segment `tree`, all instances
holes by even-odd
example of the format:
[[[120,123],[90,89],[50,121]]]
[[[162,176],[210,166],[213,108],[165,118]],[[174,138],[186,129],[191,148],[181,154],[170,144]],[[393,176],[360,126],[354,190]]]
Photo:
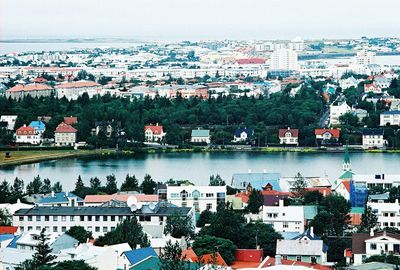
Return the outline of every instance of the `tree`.
[[[235,260],[234,253],[237,247],[233,242],[227,239],[212,236],[208,235],[205,235],[200,237],[196,237],[193,244],[193,249],[200,258],[202,255],[219,252],[222,257],[228,265],[232,263]]]
[[[98,191],[100,189],[101,185],[101,180],[100,182],[99,178],[95,177],[94,178],[90,178],[90,187],[94,190]]]
[[[46,194],[50,193],[52,189],[51,184],[51,183],[50,179],[46,178],[45,180],[44,178],[43,184],[41,188],[41,192],[42,194]]]
[[[86,243],[87,241],[87,239],[93,239],[92,233],[88,231],[85,230],[84,227],[80,226],[72,226],[66,233],[74,238],[80,242],[78,243]]]
[[[322,192],[316,191],[307,191],[306,193],[305,191],[303,203],[306,205],[319,205],[322,201],[324,197],[321,193]]]
[[[264,199],[262,194],[261,191],[258,190],[254,188],[250,194],[248,203],[247,208],[247,210],[254,214],[258,214],[260,210],[260,207],[262,207],[264,203]]]
[[[80,175],[79,175],[75,184],[75,188],[74,193],[79,196],[81,196],[77,194],[81,194],[82,191],[85,187],[82,179]]]
[[[121,191],[139,191],[139,185],[138,181],[135,176],[136,175],[130,176],[128,173],[124,181],[121,186]]]
[[[339,122],[340,120],[341,125],[348,125],[354,127],[360,126],[359,125],[359,120],[357,116],[351,113],[345,113],[339,117]]]
[[[144,178],[144,180],[141,185],[141,189],[144,194],[154,194],[155,190],[156,186],[157,188],[157,183],[152,179],[150,175],[146,174]]]
[[[292,185],[291,190],[293,194],[294,197],[300,200],[302,200],[306,191],[307,183],[304,178],[300,173],[297,173],[296,177],[295,175],[295,180]]]
[[[202,212],[201,213],[197,222],[196,226],[199,227],[204,227],[205,225],[210,223],[214,214],[214,213],[207,209]]]
[[[0,226],[11,226],[12,222],[12,217],[8,210],[5,208],[0,208]]]
[[[135,217],[131,217],[133,218],[123,220],[122,222],[118,224],[115,230],[111,231],[107,233],[103,236],[101,236],[96,240],[95,245],[99,246],[110,245],[118,244],[127,242],[132,248],[136,248],[137,245],[140,245],[142,247],[146,247],[150,245],[147,235],[143,232],[142,227]]]
[[[178,242],[174,243],[174,244],[169,240],[166,244],[166,245],[163,249],[163,251],[159,257],[160,259],[160,270],[191,270],[189,261],[185,260],[185,258],[182,258],[182,250]]]
[[[38,268],[36,267],[42,266],[51,265],[51,263],[56,257],[57,256],[51,255],[52,250],[49,245],[48,242],[49,238],[47,234],[46,236],[45,229],[43,228],[38,238],[38,244],[36,248],[36,251],[33,256],[31,261],[33,268]]]
[[[191,216],[186,216],[180,215],[177,211],[167,218],[166,226],[165,224],[164,233],[166,234],[170,234],[172,237],[177,238],[186,237],[184,238],[189,238],[194,235],[194,230],[191,218]]]
[[[9,183],[5,180],[0,183],[0,203],[3,203],[8,202],[9,196],[11,195]]]
[[[374,229],[377,224],[378,220],[378,218],[375,212],[373,212],[371,207],[366,204],[364,209],[364,213],[362,215],[361,219],[361,223],[359,227],[359,231],[362,232],[368,232],[372,229]]]
[[[28,184],[27,187],[27,192],[29,195],[36,194],[40,194],[41,192],[43,183],[39,175],[35,177],[34,177],[33,181]]]
[[[108,194],[113,194],[117,192],[118,191],[116,178],[114,174],[113,174],[106,176],[106,181],[105,192]]]
[[[57,182],[53,184],[52,188],[51,188],[53,192],[57,193],[62,192],[63,188],[60,182],[58,180]]]
[[[16,177],[13,184],[11,188],[11,195],[13,199],[12,202],[16,202],[17,199],[22,197],[24,193],[24,182],[23,180]]]
[[[68,260],[70,261],[65,261],[59,262],[53,266],[45,266],[45,268],[40,267],[35,270],[97,270],[98,268],[88,265],[85,261],[81,260]]]
[[[209,186],[223,186],[225,185],[225,181],[223,180],[222,179],[218,173],[214,178],[214,175],[211,175],[210,178]]]

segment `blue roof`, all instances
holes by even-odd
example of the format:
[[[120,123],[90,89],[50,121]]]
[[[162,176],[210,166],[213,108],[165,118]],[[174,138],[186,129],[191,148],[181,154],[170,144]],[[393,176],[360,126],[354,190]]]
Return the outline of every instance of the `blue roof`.
[[[247,185],[250,183],[253,188],[261,190],[261,189],[265,187],[268,183],[272,185],[274,190],[279,191],[281,191],[281,186],[280,188],[279,180],[281,176],[280,173],[235,173],[237,174],[233,174],[232,183],[233,187],[240,189],[246,189]]]
[[[31,127],[38,130],[45,130],[45,124],[41,121],[33,121],[28,125]]]
[[[1,234],[0,237],[0,242],[1,242],[14,238],[14,235],[12,234]]]
[[[125,255],[131,264],[132,265],[134,265],[145,259],[149,257],[155,256],[157,257],[158,256],[154,250],[150,247],[145,247],[147,248],[136,249],[124,252]]]
[[[11,241],[7,247],[12,248],[17,248],[17,242],[16,244],[17,240],[23,235],[17,235],[19,236],[14,236],[14,239]]]
[[[47,196],[40,199],[39,199],[37,203],[40,204],[62,203],[64,203],[68,202],[68,198],[76,198],[77,200],[77,202],[83,202],[83,199],[79,197],[72,193],[70,193],[69,192],[68,197],[65,192],[61,192],[57,193],[54,193],[54,196],[52,196],[52,194],[47,195]]]
[[[254,130],[251,128],[239,128],[235,131],[234,136],[236,137],[240,137],[241,133],[245,132],[249,138],[250,137],[253,136]]]
[[[397,114],[395,115],[400,114],[400,111],[399,110],[396,110],[392,111],[386,111],[381,114],[388,115],[395,114]]]
[[[366,128],[364,129],[363,130],[363,135],[378,135],[378,136],[382,135],[383,137],[384,133],[384,130],[382,129],[378,129]]]

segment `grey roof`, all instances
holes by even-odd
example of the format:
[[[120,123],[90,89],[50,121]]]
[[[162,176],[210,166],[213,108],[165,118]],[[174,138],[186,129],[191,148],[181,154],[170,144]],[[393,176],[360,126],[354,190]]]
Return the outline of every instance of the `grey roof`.
[[[309,241],[304,240],[298,241],[300,240],[277,240],[276,250],[276,254],[281,255],[308,255],[310,256],[314,255],[318,255],[322,253],[326,253],[324,251],[324,244],[322,240],[307,240]]]
[[[61,216],[66,215],[71,216],[90,215],[95,216],[104,215],[117,216],[121,215],[130,216],[138,216],[146,214],[140,211],[132,212],[129,207],[103,207],[99,206],[95,207],[43,207],[34,207],[30,209],[21,209],[15,212],[14,216],[41,216],[45,215],[54,216],[54,215]],[[146,213],[147,215],[151,214],[157,216],[167,216],[171,215],[175,213],[182,215],[186,215],[190,212],[191,208],[189,207],[166,207],[162,206],[157,208],[157,212],[153,213]]]
[[[370,263],[365,263],[361,265],[355,266],[349,266],[348,270],[391,270],[395,269],[395,265],[393,264],[384,263],[380,262],[368,262]]]
[[[379,194],[372,194],[367,197],[371,200],[389,200],[390,195],[389,192],[385,192],[387,193]]]
[[[193,137],[206,137],[210,136],[210,130],[194,129],[196,130],[192,130],[191,135]]]

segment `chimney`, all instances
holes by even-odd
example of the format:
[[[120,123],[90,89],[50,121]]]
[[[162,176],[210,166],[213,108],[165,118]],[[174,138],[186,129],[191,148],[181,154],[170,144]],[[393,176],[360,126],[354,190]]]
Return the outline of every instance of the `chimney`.
[[[290,130],[290,127],[288,127],[287,130]]]
[[[314,237],[314,230],[312,225],[310,228],[310,235],[313,239]]]
[[[53,197],[54,199],[55,195],[54,191],[51,191],[51,197]]]
[[[67,192],[69,191],[65,192],[65,196],[68,197],[69,196],[69,192]]]
[[[265,169],[264,168],[263,173],[267,173],[267,170]]]
[[[370,230],[370,236],[373,237],[374,237],[374,230],[372,227]]]
[[[248,169],[248,173],[250,174],[251,173],[251,169]]]
[[[280,199],[279,202],[279,207],[283,207],[284,205],[284,200]]]
[[[276,255],[275,258],[275,265],[281,265],[281,255]]]

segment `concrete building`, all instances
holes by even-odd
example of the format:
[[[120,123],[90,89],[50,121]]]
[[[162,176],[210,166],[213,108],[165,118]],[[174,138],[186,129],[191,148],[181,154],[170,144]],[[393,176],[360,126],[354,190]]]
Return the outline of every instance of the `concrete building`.
[[[362,140],[363,148],[367,149],[374,148],[382,149],[386,146],[386,142],[384,139],[384,130],[382,129],[364,129],[362,135]]]
[[[8,98],[17,99],[21,99],[29,95],[34,98],[37,97],[44,97],[52,95],[54,92],[54,88],[44,84],[38,84],[35,83],[31,84],[26,84],[28,85],[20,84],[15,86],[7,90],[6,91],[6,97]]]
[[[380,126],[396,125],[399,126],[400,124],[400,111],[398,110],[394,110],[392,111],[387,111],[380,114]]]
[[[186,207],[193,207],[195,211],[199,213],[205,210],[209,210],[214,212],[217,210],[217,206],[221,203],[225,203],[226,197],[226,186],[203,186],[183,185],[179,186],[175,185],[167,185],[167,201],[175,205]]]
[[[84,93],[89,93],[93,91],[98,92],[101,90],[101,85],[95,82],[89,81],[78,81],[76,82],[70,82],[59,84],[54,87],[58,98],[62,98],[65,97],[69,100],[75,100]],[[92,92],[89,96],[93,96]]]
[[[163,126],[157,124],[155,125],[148,125],[144,127],[145,139],[145,141],[150,143],[153,142],[159,143],[163,141],[164,137],[166,136],[166,132],[164,132],[163,127]]]
[[[386,174],[367,174],[369,175],[354,174],[352,178],[353,181],[356,186],[369,188],[374,187],[380,187],[384,189],[389,189],[393,187],[398,187],[400,184],[400,175]]]
[[[388,202],[383,202],[381,201],[377,202],[372,202],[370,201],[366,204],[371,207],[372,211],[376,214],[378,219],[376,227],[382,229],[389,227],[400,229],[400,206],[398,201],[397,199],[394,203]]]
[[[42,139],[42,135],[40,134],[32,127],[24,125],[16,130],[16,134],[15,135],[16,139],[16,143],[23,143],[35,145],[41,144]]]
[[[347,105],[346,101],[342,101],[335,104],[332,104],[330,107],[330,124],[331,126],[335,126],[340,124],[339,117],[347,113],[351,112],[351,107]]]
[[[374,64],[376,63],[375,59],[376,53],[365,49],[358,51],[356,57],[356,64],[359,65],[365,66],[369,65]]]
[[[75,146],[77,136],[77,130],[71,126],[63,122],[62,123],[58,125],[55,131],[55,144],[58,146]]]
[[[298,68],[298,57],[297,53],[293,50],[289,49],[278,49],[272,53],[270,61],[270,68],[273,70],[297,70]]]
[[[6,122],[7,124],[7,130],[12,131],[14,130],[16,121],[18,116],[16,115],[1,115],[0,120],[0,122]]]
[[[210,144],[211,142],[210,130],[209,130],[196,129],[191,131],[191,142],[194,143],[203,143]]]

